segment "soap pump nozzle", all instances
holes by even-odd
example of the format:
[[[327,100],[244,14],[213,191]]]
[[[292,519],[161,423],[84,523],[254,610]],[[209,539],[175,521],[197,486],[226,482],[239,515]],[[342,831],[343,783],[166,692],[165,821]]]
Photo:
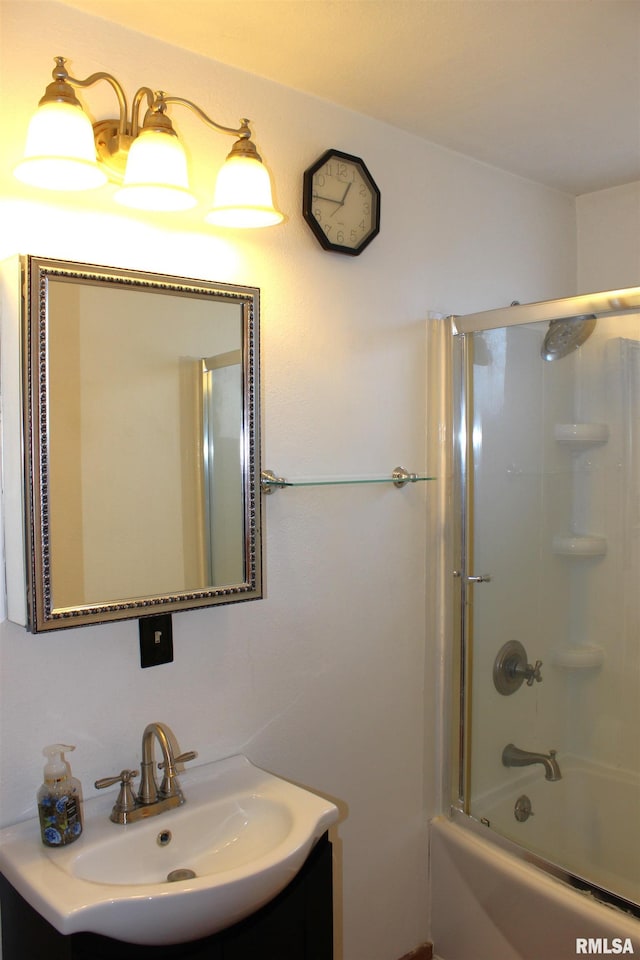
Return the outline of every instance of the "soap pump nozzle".
[[[45,765],[44,770],[44,775],[45,781],[57,781],[67,779],[71,774],[70,767],[64,756],[65,753],[74,750],[76,746],[60,744],[55,744],[44,747],[42,752],[48,761]]]

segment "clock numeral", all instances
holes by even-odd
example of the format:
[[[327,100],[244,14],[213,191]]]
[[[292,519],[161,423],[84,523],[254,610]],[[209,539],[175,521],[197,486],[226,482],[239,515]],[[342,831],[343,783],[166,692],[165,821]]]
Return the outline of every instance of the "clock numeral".
[[[326,182],[324,174],[328,178],[346,182],[350,181],[355,182],[356,177],[355,170],[350,167],[347,163],[340,161],[334,163],[330,161],[322,168],[323,172],[315,175],[314,182],[320,186],[324,186]]]
[[[368,215],[370,212],[370,206],[369,202],[365,202],[363,205],[363,214]]]
[[[341,244],[344,243],[344,233],[341,229],[341,231],[338,231],[336,237],[336,241]]]

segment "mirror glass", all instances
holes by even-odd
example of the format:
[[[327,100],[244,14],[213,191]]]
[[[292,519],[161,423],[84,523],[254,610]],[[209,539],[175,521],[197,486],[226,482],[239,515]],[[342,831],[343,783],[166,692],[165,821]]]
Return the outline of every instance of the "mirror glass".
[[[24,314],[25,435],[28,440],[27,491],[29,549],[28,627],[38,631],[256,598],[261,595],[260,545],[258,289],[26,257],[28,304]]]

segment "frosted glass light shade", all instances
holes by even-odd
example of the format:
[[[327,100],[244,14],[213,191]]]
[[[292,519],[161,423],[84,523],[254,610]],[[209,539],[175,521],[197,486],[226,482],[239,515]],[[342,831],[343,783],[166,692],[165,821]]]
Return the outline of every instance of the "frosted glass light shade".
[[[229,156],[220,171],[216,183],[213,205],[205,218],[207,222],[217,226],[250,228],[274,225],[283,220],[283,215],[274,207],[271,190],[271,183],[268,171],[260,161],[250,156]]]
[[[107,176],[97,163],[92,124],[80,106],[59,102],[47,102],[38,107],[29,124],[24,159],[14,168],[14,175],[23,182],[37,187],[54,190],[77,191],[92,189],[101,186],[106,182]]]
[[[196,199],[189,190],[187,162],[184,150],[175,135],[162,131],[148,129],[142,131],[133,143],[130,149],[122,187],[114,195],[114,199],[122,205],[138,209],[168,212],[185,210],[195,205]]]

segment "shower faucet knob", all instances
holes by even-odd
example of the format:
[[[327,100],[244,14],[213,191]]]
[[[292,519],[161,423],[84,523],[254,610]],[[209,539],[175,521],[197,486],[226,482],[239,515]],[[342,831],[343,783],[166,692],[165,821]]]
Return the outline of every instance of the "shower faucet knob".
[[[501,695],[510,695],[517,691],[525,680],[530,688],[534,682],[542,682],[543,678],[541,673],[542,661],[536,660],[534,665],[529,663],[525,648],[519,641],[514,640],[506,642],[499,651],[494,662],[493,675],[494,686]]]
[[[525,671],[526,675],[526,681],[528,686],[532,686],[534,682],[542,682],[543,678],[541,674],[542,661],[537,660],[535,665],[528,664]]]

